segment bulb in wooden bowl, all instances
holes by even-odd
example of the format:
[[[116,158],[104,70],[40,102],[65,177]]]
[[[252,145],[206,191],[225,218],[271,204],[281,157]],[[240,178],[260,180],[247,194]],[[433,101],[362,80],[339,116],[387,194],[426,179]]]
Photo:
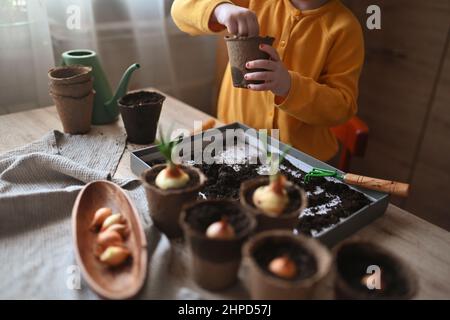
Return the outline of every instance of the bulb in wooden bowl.
[[[100,256],[100,261],[110,266],[116,266],[120,265],[130,256],[130,252],[127,248],[119,246],[109,246]]]
[[[110,226],[103,232],[110,231],[114,231],[119,233],[124,240],[127,238],[130,232],[129,227],[124,224],[114,224]]]
[[[94,230],[98,230],[98,229],[108,217],[112,215],[112,210],[113,209],[104,207],[99,209],[95,212],[94,217],[91,224],[91,230],[96,231]]]
[[[99,234],[97,237],[97,244],[104,247],[107,247],[115,245],[122,245],[123,241],[122,237],[118,232],[113,230],[107,229]]]
[[[125,224],[126,222],[125,218],[123,217],[121,213],[116,213],[106,218],[103,223],[101,229],[101,231],[105,231],[107,229],[111,226],[115,224]]]

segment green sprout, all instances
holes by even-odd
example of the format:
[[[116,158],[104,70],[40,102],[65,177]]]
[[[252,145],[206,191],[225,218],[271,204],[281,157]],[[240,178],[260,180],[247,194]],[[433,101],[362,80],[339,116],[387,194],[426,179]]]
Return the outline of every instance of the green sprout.
[[[159,152],[163,155],[166,160],[168,166],[172,167],[176,166],[175,165],[172,159],[172,154],[175,147],[182,141],[183,137],[182,135],[179,136],[173,140],[170,140],[170,134],[168,137],[164,137],[163,131],[162,130],[160,126],[159,129],[159,136],[156,142]],[[168,131],[171,132],[171,130]]]

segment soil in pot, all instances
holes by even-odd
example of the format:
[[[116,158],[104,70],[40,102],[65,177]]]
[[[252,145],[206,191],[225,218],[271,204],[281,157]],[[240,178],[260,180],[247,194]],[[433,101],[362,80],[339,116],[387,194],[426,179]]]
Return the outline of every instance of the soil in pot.
[[[250,239],[243,248],[243,252],[248,263],[248,274],[250,294],[253,299],[305,299],[312,298],[329,273],[332,260],[331,255],[328,250],[316,240],[302,235],[294,235],[290,230],[273,230],[260,233]]]
[[[416,289],[416,282],[415,275],[399,260],[395,256],[381,248],[368,242],[350,242],[342,245],[337,254],[336,259],[336,265],[337,275],[335,287],[337,298],[352,299],[408,299],[415,295]],[[367,286],[367,276],[372,275],[366,271],[369,266],[378,266],[380,269],[380,289],[369,289]]]
[[[294,281],[306,279],[314,274],[317,270],[317,264],[315,258],[301,246],[285,239],[269,238],[267,240],[254,250],[254,258],[264,272],[269,276],[275,277],[287,281]],[[295,276],[291,279],[287,280],[275,274],[269,270],[269,266],[273,259],[285,256],[294,261],[297,271]]]
[[[181,216],[181,222],[186,240],[189,246],[192,257],[191,262],[191,272],[194,279],[201,287],[210,290],[221,290],[233,285],[236,281],[241,259],[241,247],[243,243],[256,226],[256,222],[254,218],[243,210],[236,202],[225,200],[202,200],[186,206]],[[210,238],[207,231],[213,224],[223,220],[232,227],[233,235],[224,239]]]
[[[225,202],[212,202],[210,203],[206,202],[202,205],[198,205],[191,208],[186,216],[186,223],[190,225],[190,227],[200,233],[205,234],[208,227],[213,223],[225,218],[228,223],[233,227],[236,237],[239,237],[248,230],[250,222],[247,216],[243,214],[239,206],[231,205],[220,206]]]
[[[189,180],[185,186],[181,188],[163,190],[156,186],[155,181],[159,172],[166,168],[166,165],[158,165],[148,170],[143,173],[142,178],[146,191],[150,213],[155,226],[169,238],[176,238],[181,236],[182,232],[179,223],[179,219],[182,206],[195,200],[198,196],[198,192],[205,182],[206,178],[198,169],[188,166],[181,166],[181,169],[188,174]]]
[[[250,61],[262,59],[270,59],[269,55],[259,49],[260,44],[265,44],[272,45],[274,40],[272,37],[253,37],[231,36],[226,36],[225,39],[227,46],[230,63],[232,78],[234,87],[243,88],[247,88],[248,84],[258,84],[263,82],[261,81],[248,81],[244,79],[245,74],[251,72],[266,71],[263,69],[256,69],[248,70],[246,67],[246,63]]]
[[[128,138],[131,143],[142,144],[150,144],[155,140],[158,123],[162,107],[165,97],[157,92],[143,91],[126,94],[118,103]]]
[[[303,211],[297,229],[300,233],[308,235],[314,235],[327,228],[350,216],[362,208],[370,204],[370,200],[363,194],[342,183],[322,178],[316,178],[307,183],[304,182],[305,173],[297,168],[285,159],[283,163],[280,167],[282,173],[291,181],[306,191],[308,202],[308,207]],[[242,182],[256,178],[260,176],[258,172],[259,164],[236,164],[232,166],[224,164],[198,164],[194,166],[199,169],[207,176],[208,180],[204,186],[200,191],[199,198],[216,199],[228,199],[239,200],[239,189]],[[151,166],[164,162],[160,160],[156,160],[147,163]]]

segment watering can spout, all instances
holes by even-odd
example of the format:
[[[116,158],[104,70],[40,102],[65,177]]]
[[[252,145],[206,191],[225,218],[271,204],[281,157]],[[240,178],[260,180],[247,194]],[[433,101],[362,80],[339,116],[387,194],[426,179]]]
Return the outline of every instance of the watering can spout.
[[[128,86],[132,73],[136,70],[140,68],[140,64],[136,63],[132,65],[124,72],[124,73],[119,83],[115,93],[111,100],[107,101],[105,104],[107,107],[111,105],[116,105],[118,100],[125,95],[126,95]]]

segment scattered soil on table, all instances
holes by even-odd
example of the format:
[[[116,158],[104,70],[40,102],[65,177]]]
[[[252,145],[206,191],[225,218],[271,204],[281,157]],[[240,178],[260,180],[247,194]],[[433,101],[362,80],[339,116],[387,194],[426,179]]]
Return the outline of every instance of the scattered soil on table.
[[[292,241],[285,239],[269,238],[258,245],[253,251],[253,255],[256,261],[267,274],[287,281],[297,281],[311,277],[317,270],[317,263],[314,257],[302,247],[298,244]],[[288,256],[296,264],[297,270],[297,274],[294,278],[287,280],[277,276],[268,270],[268,266],[272,260],[281,256]]]
[[[289,161],[285,160],[280,168],[289,180],[302,188],[307,192],[308,200],[308,214],[303,214],[299,219],[297,230],[301,233],[311,236],[315,232],[319,232],[338,223],[340,219],[348,217],[370,203],[370,200],[363,194],[339,182],[330,181],[324,178],[317,178],[313,179],[307,183],[304,182],[305,173],[294,166]],[[228,199],[239,200],[239,190],[241,183],[247,180],[261,176],[258,173],[259,164],[236,164],[232,166],[224,164],[197,164],[193,165],[199,169],[207,176],[208,180],[200,192],[199,198],[203,198],[202,194],[208,199]],[[148,163],[151,166],[162,162],[158,160]]]
[[[219,206],[214,203],[203,202],[189,209],[187,213],[186,222],[194,229],[202,233],[206,233],[207,228],[213,223],[219,221],[225,217],[234,229],[236,235],[238,236],[247,230],[250,222],[247,216],[242,212],[238,206],[231,204],[227,205],[222,203]]]

